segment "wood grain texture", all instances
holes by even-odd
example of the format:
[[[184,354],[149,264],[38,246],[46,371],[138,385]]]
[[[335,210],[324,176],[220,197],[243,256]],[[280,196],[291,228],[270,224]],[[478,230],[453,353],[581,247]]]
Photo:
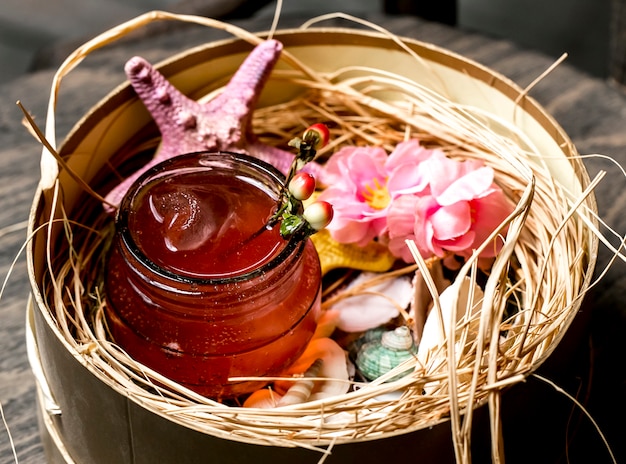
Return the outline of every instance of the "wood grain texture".
[[[583,393],[589,397],[581,397],[607,436],[619,460],[624,457],[622,429],[614,425],[614,417],[623,418],[626,412],[626,377],[622,365],[626,355],[622,338],[626,329],[626,276],[624,264],[618,262],[609,271],[588,299],[582,325],[573,329],[572,341],[566,341],[544,372],[557,366],[564,368],[554,378],[572,394]],[[622,89],[563,64],[534,88],[530,94],[551,113],[572,139],[582,154],[607,154],[626,167],[626,96]],[[25,260],[22,255],[13,269],[0,303],[0,399],[20,464],[39,464],[45,462],[35,414],[34,382],[26,357],[24,338],[25,307],[29,291]],[[43,126],[52,71],[39,71],[0,87],[0,231],[26,220],[39,176],[39,145],[21,125],[21,113],[14,103],[19,98]],[[555,449],[536,458],[536,462],[564,462],[567,436],[572,441],[570,462],[609,462],[596,434],[577,410],[572,411],[572,404],[541,382],[530,379],[525,386],[511,392],[509,406],[517,428],[509,441],[512,451],[506,462],[528,462],[529,456],[538,456],[537,442],[551,442]],[[157,61],[198,44],[225,37],[221,32],[189,27],[137,41],[129,41],[92,56],[63,83],[57,116],[59,141],[85,112],[124,79],[122,64],[134,54],[141,54],[151,61]],[[510,43],[405,16],[372,15],[368,19],[400,35],[434,43],[478,61],[525,87],[553,62],[541,54],[521,49]],[[610,173],[596,191],[601,215],[613,228],[625,233],[626,219],[623,213],[626,207],[625,181],[612,163],[599,158],[591,158],[585,161],[592,177],[601,169]],[[0,235],[0,275],[3,279],[25,238],[25,228],[14,232]],[[0,463],[14,462],[8,432],[0,424]],[[252,31],[267,30],[271,24],[251,19],[235,23]],[[532,396],[537,408],[516,412],[512,404]],[[305,18],[285,18],[281,22],[281,28],[298,26]],[[602,247],[599,268],[608,260],[610,254]],[[327,25],[347,26],[346,21],[334,21]],[[524,444],[534,442],[532,451]],[[589,376],[589,366],[593,366],[593,376]]]

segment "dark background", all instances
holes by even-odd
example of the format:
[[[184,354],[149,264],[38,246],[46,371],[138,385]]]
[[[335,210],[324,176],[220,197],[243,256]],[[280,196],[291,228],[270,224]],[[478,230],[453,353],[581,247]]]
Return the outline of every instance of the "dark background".
[[[608,76],[611,45],[611,28],[615,28],[616,14],[620,0],[454,0],[423,1],[413,0],[283,0],[283,15],[313,16],[327,12],[340,11],[360,15],[385,9],[389,12],[410,12],[428,19],[436,19],[448,23],[454,22],[457,27],[509,39],[523,46],[536,49],[556,58],[566,51],[569,55],[569,62],[595,75]],[[260,9],[255,15],[272,15],[276,3],[266,0],[19,0],[3,0],[0,9],[0,82],[17,77],[25,71],[48,64],[49,55],[57,53],[56,49],[64,43],[79,43],[97,33],[146,11],[160,9],[178,12],[199,12],[205,11],[228,13],[238,9],[237,14],[251,14]]]

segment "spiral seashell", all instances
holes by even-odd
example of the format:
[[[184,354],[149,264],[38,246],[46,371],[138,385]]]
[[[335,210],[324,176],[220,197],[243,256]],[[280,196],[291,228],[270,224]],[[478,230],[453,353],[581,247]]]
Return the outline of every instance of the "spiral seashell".
[[[277,407],[288,406],[307,402],[310,398],[315,385],[315,381],[310,379],[318,376],[322,369],[323,363],[323,359],[316,359],[310,367],[303,373],[301,378],[293,382],[286,392],[282,395],[278,392],[269,388],[263,388],[252,393],[244,402],[243,407],[250,408],[272,409]]]
[[[356,361],[357,367],[366,378],[370,380],[374,380],[389,372],[408,359],[415,357],[417,350],[410,331],[405,325],[384,333],[379,341],[374,341],[366,343],[362,346],[358,353]],[[408,370],[393,377],[389,381],[399,379],[409,372]]]
[[[322,368],[323,360],[318,358],[307,370],[303,375],[302,379],[295,382],[287,391],[282,398],[278,401],[277,406],[286,406],[294,404],[298,404],[306,402],[310,396],[315,384],[310,378],[318,376]]]
[[[347,348],[352,360],[356,358],[361,348],[366,344],[372,342],[380,342],[383,334],[389,330],[381,326],[366,330],[361,336],[356,339],[349,344]]]
[[[409,351],[414,345],[412,337],[410,331],[407,327],[401,326],[392,331],[385,332],[381,338],[381,344],[385,347],[397,351]]]

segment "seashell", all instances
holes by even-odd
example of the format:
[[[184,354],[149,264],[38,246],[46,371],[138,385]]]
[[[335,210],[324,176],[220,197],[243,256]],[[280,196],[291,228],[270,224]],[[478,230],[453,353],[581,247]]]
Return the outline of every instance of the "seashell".
[[[312,338],[323,338],[330,337],[335,330],[337,326],[339,319],[340,315],[339,311],[329,309],[324,311],[323,311],[317,321],[317,326],[314,334]]]
[[[319,376],[322,369],[323,363],[323,359],[316,359],[313,363],[298,380],[291,381],[291,385],[283,395],[269,388],[263,388],[252,393],[243,403],[243,407],[267,409],[304,403],[309,399],[315,385],[315,381],[310,379]]]
[[[382,325],[397,317],[400,313],[399,308],[406,308],[410,303],[413,292],[410,277],[394,277],[372,284],[367,283],[378,274],[363,272],[343,291],[355,293],[340,299],[329,308],[339,311],[340,315],[337,326],[342,331],[351,333],[356,332],[362,332]],[[358,286],[362,286],[367,290],[357,293],[353,290]]]
[[[287,391],[283,397],[278,401],[277,406],[286,406],[294,404],[298,404],[306,402],[309,398],[316,382],[310,378],[319,376],[323,363],[323,359],[317,359],[306,371],[303,375],[302,379],[294,382],[292,386]]]
[[[282,397],[281,395],[268,388],[263,388],[252,393],[244,402],[242,407],[249,408],[254,408],[269,409],[277,407],[279,401]]]
[[[301,375],[307,371],[317,359],[321,359],[322,362],[318,376],[327,379],[323,381],[315,381],[308,401],[326,398],[343,394],[347,392],[350,386],[349,381],[348,362],[346,354],[342,348],[333,340],[329,338],[316,338],[310,342],[305,351],[295,363],[288,368],[284,375],[288,376]],[[280,393],[285,394],[293,384],[293,380],[277,380],[274,384],[274,388]]]
[[[411,332],[406,326],[402,326],[390,331],[385,332],[379,341],[368,342],[362,346],[358,353],[356,363],[363,376],[370,380],[374,380],[386,374],[407,360],[415,357],[416,349]],[[389,381],[398,379],[406,375],[411,369],[392,377]]]
[[[319,255],[321,264],[322,276],[333,269],[342,268],[347,268],[365,271],[378,272],[384,272],[390,269],[394,263],[396,259],[389,251],[387,247],[375,241],[364,247],[353,244],[346,244],[335,241],[327,230],[322,230],[311,236],[313,242]]]
[[[350,343],[347,348],[350,355],[352,359],[356,359],[358,353],[363,345],[370,342],[380,342],[384,333],[389,330],[383,327],[384,326],[379,326],[366,331],[359,337]]]
[[[410,314],[414,321],[414,327],[416,340],[419,344],[428,312],[433,305],[433,297],[426,282],[426,278],[422,274],[420,270],[416,270],[413,280],[414,296],[412,301]],[[443,268],[441,260],[436,260],[429,265],[429,273],[438,295],[442,293],[444,289],[450,285],[450,281],[444,278],[443,272]]]
[[[438,347],[442,346],[450,327],[450,323],[453,318],[455,324],[465,317],[469,320],[479,309],[484,296],[483,292],[479,285],[469,277],[465,277],[459,285],[455,284],[446,288],[439,297],[439,302],[441,309],[441,319],[434,307],[430,312],[425,323],[417,354],[419,360],[425,368],[431,361]],[[468,342],[476,335],[478,320],[474,319],[470,325]],[[472,300],[470,305],[470,293]],[[443,320],[443,327],[440,325]]]

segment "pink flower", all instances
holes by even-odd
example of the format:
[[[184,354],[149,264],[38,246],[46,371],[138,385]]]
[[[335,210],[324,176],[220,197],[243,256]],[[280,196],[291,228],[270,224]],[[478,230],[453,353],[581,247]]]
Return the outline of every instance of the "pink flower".
[[[442,257],[448,252],[468,257],[474,249],[483,243],[514,209],[499,187],[493,183],[494,174],[492,169],[475,160],[459,161],[448,158],[442,153],[438,151],[420,166],[429,179],[429,188],[418,194],[403,195],[393,200],[388,212],[388,226],[389,248],[392,253],[408,262],[413,261],[405,243],[406,239],[413,239],[425,258],[434,255]],[[480,257],[493,257],[502,245],[496,240],[493,246],[487,246]]]
[[[344,243],[355,243],[363,246],[386,231],[387,225],[387,213],[392,200],[399,195],[419,192],[428,186],[428,180],[422,172],[421,163],[430,157],[434,151],[422,147],[416,139],[398,144],[395,150],[389,156],[381,147],[345,147],[333,155],[325,166],[324,182],[329,185],[318,198],[333,204],[334,218],[327,228],[335,240]]]

